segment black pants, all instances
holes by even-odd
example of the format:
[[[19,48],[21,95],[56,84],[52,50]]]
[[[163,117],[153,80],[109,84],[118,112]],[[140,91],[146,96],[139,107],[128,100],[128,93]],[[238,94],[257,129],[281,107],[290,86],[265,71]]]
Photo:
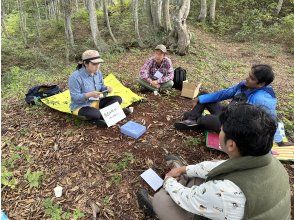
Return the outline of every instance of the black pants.
[[[87,106],[81,108],[78,113],[79,116],[83,116],[87,118],[86,119],[93,121],[99,120],[102,119],[102,116],[99,110],[93,107]],[[110,96],[108,97],[107,97],[100,99],[99,104],[99,108],[103,108],[108,106],[116,102],[118,102],[120,105],[122,102],[122,98],[119,96]]]
[[[220,132],[221,125],[219,120],[218,117],[224,108],[226,106],[224,106],[219,103],[208,103],[202,104],[198,102],[198,104],[190,111],[184,113],[184,120],[188,119],[191,120],[196,120],[196,121],[200,126],[202,128],[206,130],[212,130],[210,131]],[[210,113],[210,115],[206,115],[202,116],[203,113],[206,108]],[[206,93],[201,93],[204,94]]]

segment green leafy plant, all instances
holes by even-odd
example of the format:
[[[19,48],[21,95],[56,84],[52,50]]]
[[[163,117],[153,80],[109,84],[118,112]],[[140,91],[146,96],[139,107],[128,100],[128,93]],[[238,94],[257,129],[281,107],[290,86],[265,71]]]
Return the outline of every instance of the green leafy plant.
[[[85,215],[83,212],[76,208],[72,214],[69,212],[68,211],[64,212],[63,211],[61,207],[57,204],[54,204],[50,198],[46,198],[44,201],[45,214],[53,220],[67,220],[72,218],[73,220],[77,220],[80,218],[84,217]]]
[[[8,171],[6,167],[2,165],[1,180],[1,184],[5,186],[10,187],[12,189],[14,189],[16,186],[18,182],[16,178],[14,177],[13,172]]]
[[[43,174],[43,172],[41,171],[31,172],[31,170],[30,169],[26,172],[25,177],[29,183],[30,187],[39,187],[40,184],[42,180]]]
[[[200,140],[197,138],[192,137],[188,137],[184,142],[185,145],[192,146],[196,146],[200,144],[201,144],[201,140]]]
[[[111,163],[110,166],[110,168],[116,172],[120,172],[124,170],[128,165],[134,161],[134,158],[132,154],[130,153],[125,153],[124,156],[121,161],[115,164],[116,163]]]
[[[78,209],[75,209],[73,215],[73,220],[79,220],[77,219],[82,218],[86,215]]]
[[[48,199],[45,199],[44,204],[45,210],[45,214],[50,217],[51,217],[52,220],[61,220],[62,218],[62,209],[58,206],[60,205],[54,204],[53,203],[50,198],[46,198]]]

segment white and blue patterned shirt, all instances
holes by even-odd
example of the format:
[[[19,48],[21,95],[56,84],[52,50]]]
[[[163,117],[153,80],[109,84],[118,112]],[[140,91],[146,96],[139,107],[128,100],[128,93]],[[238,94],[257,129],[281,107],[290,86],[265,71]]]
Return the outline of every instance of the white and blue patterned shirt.
[[[103,77],[102,73],[99,71],[92,75],[88,73],[85,67],[82,67],[82,68],[73,72],[70,77],[68,81],[69,91],[70,89],[71,102],[70,107],[73,112],[75,109],[91,105],[92,101],[87,99],[85,95],[86,93],[94,91],[99,91],[99,92],[107,90],[107,88],[104,84]]]
[[[246,199],[245,196],[239,187],[229,180],[214,180],[206,182],[198,186],[196,184],[190,188],[184,186],[171,177],[168,177],[164,183],[164,188],[169,194],[176,204],[187,211],[211,219],[234,220],[243,219]],[[194,165],[190,165],[186,167],[186,172],[188,177],[197,177],[205,179],[208,173],[213,169],[225,161],[226,160],[220,161],[207,161]]]

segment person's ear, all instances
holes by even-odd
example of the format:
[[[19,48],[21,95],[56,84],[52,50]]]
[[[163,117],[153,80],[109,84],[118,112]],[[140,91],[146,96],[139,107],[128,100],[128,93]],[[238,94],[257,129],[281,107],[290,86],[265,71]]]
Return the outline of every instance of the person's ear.
[[[226,146],[228,153],[233,154],[238,151],[237,145],[236,144],[233,140],[229,139],[228,141],[227,139]]]
[[[258,87],[261,88],[265,86],[265,82],[261,83],[258,83]]]

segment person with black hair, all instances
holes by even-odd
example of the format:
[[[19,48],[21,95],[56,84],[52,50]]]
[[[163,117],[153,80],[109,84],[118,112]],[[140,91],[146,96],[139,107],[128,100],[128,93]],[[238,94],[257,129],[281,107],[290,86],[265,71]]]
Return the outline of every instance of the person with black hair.
[[[178,157],[171,155],[166,156],[167,162],[172,162],[175,166],[165,176],[163,188],[152,197],[148,193],[144,188],[138,191],[138,199],[140,207],[144,209],[145,213],[153,216],[156,214],[160,220],[217,219],[233,219],[286,220],[291,219],[291,206],[289,177],[283,165],[275,158],[270,153],[273,143],[274,134],[277,126],[275,121],[263,108],[245,103],[237,103],[231,105],[220,114],[219,119],[221,126],[221,130],[219,136],[221,147],[229,156],[229,160],[215,161],[206,161],[193,165],[184,166],[182,162]]]
[[[120,104],[122,103],[122,98],[119,96],[112,96],[106,97],[106,95],[112,91],[112,88],[104,85],[103,76],[100,70],[100,64],[104,62],[101,58],[98,51],[94,50],[86,50],[82,55],[82,61],[78,63],[76,71],[72,73],[68,80],[69,90],[70,90],[71,102],[70,106],[71,110],[75,115],[82,116],[100,126],[106,126],[99,109],[110,105],[116,102]],[[130,113],[128,109],[124,108],[124,113],[129,114]]]
[[[231,103],[241,102],[245,102],[250,104],[264,107],[272,116],[274,118],[276,118],[276,109],[277,101],[275,93],[270,84],[272,83],[275,77],[271,66],[264,64],[252,65],[248,76],[245,80],[234,86],[212,93],[201,92],[194,102],[192,110],[184,113],[183,120],[175,123],[174,125],[177,130],[196,130],[201,129],[219,132],[220,130],[220,122],[217,117],[225,106],[219,103],[224,100],[232,99]],[[282,142],[282,138],[278,134],[275,138],[275,142],[279,143]],[[202,115],[205,109],[209,111],[211,115]]]

